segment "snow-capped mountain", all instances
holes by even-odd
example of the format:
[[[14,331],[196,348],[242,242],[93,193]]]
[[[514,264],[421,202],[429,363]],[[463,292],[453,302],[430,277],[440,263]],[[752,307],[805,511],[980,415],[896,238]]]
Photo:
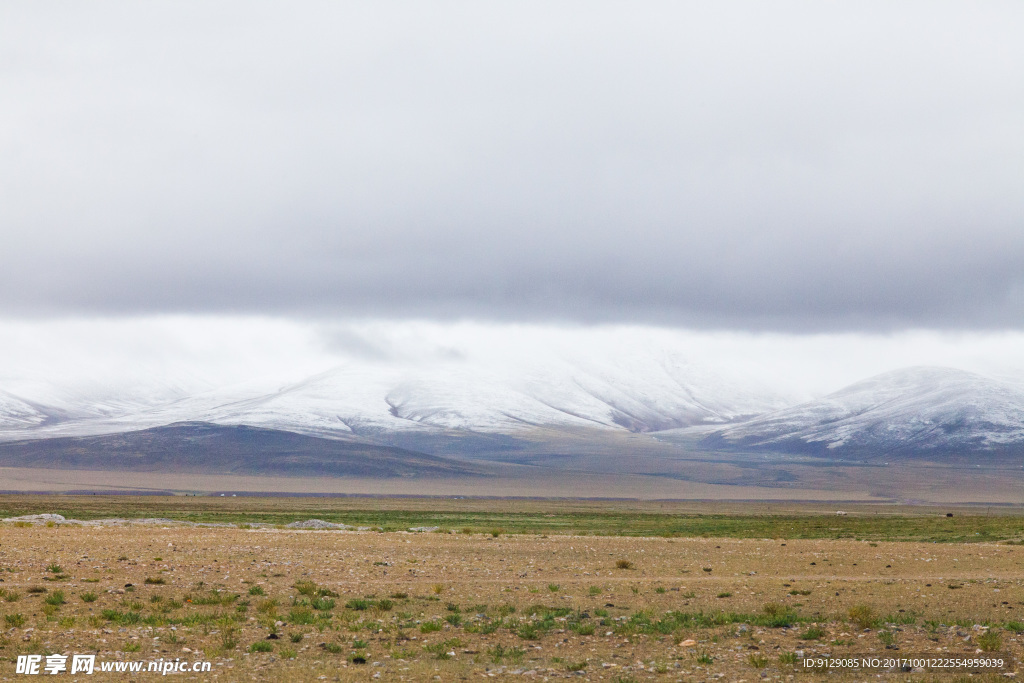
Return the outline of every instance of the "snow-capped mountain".
[[[260,380],[209,388],[209,382],[194,381],[192,394],[178,381],[170,390],[161,384],[147,391],[137,378],[130,391],[68,389],[58,386],[29,385],[32,399],[11,396],[0,427],[0,438],[8,439],[117,432],[187,421],[266,427],[316,435],[343,437],[415,431],[440,433],[459,431],[487,433],[518,433],[537,428],[566,428],[644,432],[702,424],[724,424],[791,404],[793,398],[690,361],[664,348],[599,349],[569,354],[546,348],[511,350],[476,349],[431,359],[430,363],[355,359],[321,373],[281,384]]]
[[[879,455],[918,452],[964,453],[1007,449],[1024,445],[1024,391],[1015,386],[965,371],[946,368],[915,367],[882,374],[854,384],[820,399],[770,413],[738,425],[719,430],[703,442],[709,447],[756,448],[790,452],[851,453]]]
[[[67,361],[57,371],[41,360],[33,372],[11,364],[0,376],[0,440],[110,434],[186,422],[250,426],[417,449],[468,435],[545,439],[586,432],[588,440],[612,433],[655,434],[664,448],[759,449],[819,454],[870,452],[1003,449],[1024,445],[1024,392],[1019,384],[946,368],[911,368],[879,375],[813,401],[779,388],[775,381],[757,380],[734,363],[706,362],[697,348],[687,348],[684,339],[665,331],[627,329],[549,332],[508,328],[412,326],[368,326],[327,339],[328,352],[316,352],[316,342],[284,339],[272,354],[238,353],[237,358],[220,347],[205,362],[190,360],[187,352],[121,366],[115,359]]]
[[[458,363],[408,374],[356,366],[336,369],[252,399],[218,406],[202,417],[223,424],[253,424],[310,431],[441,430],[463,430],[484,432],[514,432],[537,427],[569,427],[611,429],[641,432],[706,423],[725,423],[784,404],[783,398],[747,391],[735,381],[678,361],[652,362],[643,367],[627,367],[584,365],[548,359],[531,367],[487,367]]]

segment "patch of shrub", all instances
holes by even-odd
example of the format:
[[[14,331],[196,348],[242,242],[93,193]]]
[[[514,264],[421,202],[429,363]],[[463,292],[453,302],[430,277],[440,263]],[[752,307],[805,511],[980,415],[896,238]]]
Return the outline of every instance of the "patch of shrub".
[[[998,651],[1002,646],[1002,640],[1000,635],[997,631],[990,629],[976,638],[977,642],[979,648],[986,652]]]
[[[288,616],[289,623],[296,625],[308,625],[313,624],[316,620],[315,613],[310,609],[306,607],[298,607],[291,610]]]
[[[517,647],[507,647],[501,644],[498,644],[488,649],[487,653],[491,658],[493,663],[498,664],[508,661],[512,663],[521,662],[525,655],[525,650]]]
[[[442,622],[438,621],[427,621],[420,624],[419,630],[423,633],[429,633],[439,631],[443,629]]]
[[[848,611],[848,616],[851,621],[856,624],[859,628],[864,629],[871,628],[876,622],[876,617],[871,607],[866,605],[861,604],[850,607]]]
[[[322,611],[329,611],[335,608],[335,599],[324,597],[320,597],[313,601],[311,605],[315,610]]]
[[[589,636],[594,634],[595,630],[594,624],[590,623],[577,623],[570,626],[570,629],[578,635],[583,636]]]
[[[896,643],[896,635],[891,631],[880,631],[878,634],[878,638],[881,643],[887,648],[892,648]]]
[[[139,624],[142,620],[141,613],[133,611],[123,612],[118,610],[110,609],[106,609],[101,612],[102,618],[121,626],[130,626]]]
[[[827,635],[825,630],[819,627],[812,626],[804,631],[800,634],[800,639],[805,640],[819,640]]]

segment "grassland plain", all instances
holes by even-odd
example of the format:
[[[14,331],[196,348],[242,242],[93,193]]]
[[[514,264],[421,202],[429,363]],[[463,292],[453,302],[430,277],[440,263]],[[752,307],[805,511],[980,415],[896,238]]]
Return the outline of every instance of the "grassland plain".
[[[212,673],[177,677],[218,681],[507,680],[779,680],[819,678],[792,665],[796,654],[904,653],[973,654],[1000,651],[1024,657],[1024,550],[1019,509],[939,509],[860,506],[841,515],[820,506],[497,500],[120,497],[11,497],[0,500],[3,517],[48,512],[77,518],[154,517],[226,524],[218,527],[131,524],[106,527],[10,523],[0,525],[1,680],[18,680],[13,663],[19,653],[92,653],[105,660],[210,659]],[[373,528],[361,531],[301,531],[278,527],[311,517]],[[882,675],[891,680],[957,680],[959,676],[914,672]],[[832,673],[828,680],[878,680],[877,673]],[[144,680],[158,674],[111,674],[111,680]],[[435,527],[437,531],[411,532],[410,527]]]

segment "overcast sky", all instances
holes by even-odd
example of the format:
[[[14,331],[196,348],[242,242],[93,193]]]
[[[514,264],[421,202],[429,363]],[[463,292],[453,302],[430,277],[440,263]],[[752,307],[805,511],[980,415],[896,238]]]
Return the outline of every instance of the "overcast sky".
[[[1018,2],[458,2],[11,2],[0,8],[0,316],[130,316],[168,313],[333,318],[353,316],[556,323],[642,323],[740,331],[817,332],[1022,329],[1024,304],[1024,4]]]

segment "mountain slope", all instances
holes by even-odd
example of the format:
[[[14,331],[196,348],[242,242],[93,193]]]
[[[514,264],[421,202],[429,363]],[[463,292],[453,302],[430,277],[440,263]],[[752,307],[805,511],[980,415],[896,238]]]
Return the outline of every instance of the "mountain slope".
[[[150,429],[98,436],[53,438],[0,443],[0,466],[148,472],[152,471],[260,475],[385,477],[430,476],[437,477],[487,474],[486,468],[403,449],[316,438],[283,431],[241,426],[225,426],[202,423],[180,423]]]
[[[287,383],[250,382],[195,391],[164,390],[159,378],[152,378],[152,389],[142,386],[148,379],[140,376],[121,393],[109,388],[71,391],[57,384],[48,387],[38,383],[30,386],[36,406],[48,406],[43,419],[0,422],[0,439],[110,433],[188,421],[257,426],[323,436],[373,436],[386,433],[446,434],[454,431],[509,435],[539,428],[612,430],[640,433],[699,424],[723,424],[785,406],[790,402],[784,395],[764,386],[750,386],[742,379],[683,360],[672,349],[630,347],[593,350],[507,349],[488,355],[487,350],[411,363],[353,360],[325,372]]]
[[[37,407],[13,395],[0,391],[0,430],[8,430],[27,429],[44,424],[48,416]]]
[[[1024,391],[1004,383],[975,374],[947,368],[917,367],[885,373],[857,383],[820,399],[764,415],[742,424],[717,431],[701,443],[708,448],[738,448],[839,455],[962,454],[981,452],[1013,452],[1024,443]]]
[[[616,362],[571,362],[558,358],[538,358],[527,364],[446,363],[405,372],[354,365],[331,370],[265,395],[208,408],[201,419],[224,424],[256,424],[315,433],[373,434],[382,431],[470,431],[488,433],[514,433],[539,427],[590,428],[644,432],[703,423],[724,423],[785,405],[785,400],[769,390],[751,390],[739,382],[670,357],[620,360]]]

